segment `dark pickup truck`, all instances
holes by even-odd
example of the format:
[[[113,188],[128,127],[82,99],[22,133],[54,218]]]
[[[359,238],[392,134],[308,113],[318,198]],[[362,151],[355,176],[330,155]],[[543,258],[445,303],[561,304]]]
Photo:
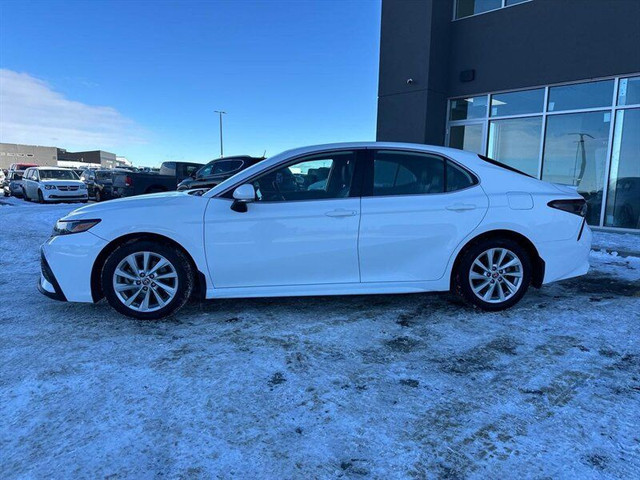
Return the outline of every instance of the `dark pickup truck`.
[[[159,172],[124,172],[120,171],[112,173],[112,198],[118,198],[153,193],[169,191],[175,191],[179,183],[186,178],[191,177],[203,164],[184,162],[164,162],[161,166]]]

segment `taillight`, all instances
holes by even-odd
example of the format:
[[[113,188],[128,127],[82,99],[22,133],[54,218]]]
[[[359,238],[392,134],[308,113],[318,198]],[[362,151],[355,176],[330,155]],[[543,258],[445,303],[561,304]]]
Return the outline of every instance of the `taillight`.
[[[583,199],[576,199],[566,200],[558,200],[550,201],[548,204],[549,207],[561,210],[584,217],[586,217],[587,211],[587,202]]]
[[[125,181],[125,186],[129,187],[132,186],[133,182],[132,178],[130,176],[126,176]]]

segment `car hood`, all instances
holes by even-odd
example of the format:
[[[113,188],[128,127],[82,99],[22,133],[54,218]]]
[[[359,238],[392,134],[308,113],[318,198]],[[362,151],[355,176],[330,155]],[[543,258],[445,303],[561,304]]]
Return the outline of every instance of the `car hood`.
[[[158,206],[166,206],[167,204],[185,200],[185,197],[190,198],[199,198],[184,192],[160,192],[162,193],[149,194],[106,201],[81,207],[69,213],[64,219],[79,219],[100,218],[104,213],[135,208],[152,208]]]

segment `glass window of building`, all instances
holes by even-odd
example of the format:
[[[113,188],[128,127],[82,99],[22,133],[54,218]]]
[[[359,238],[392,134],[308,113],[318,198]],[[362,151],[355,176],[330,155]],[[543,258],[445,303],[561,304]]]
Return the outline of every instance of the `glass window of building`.
[[[455,18],[458,19],[492,10],[502,8],[502,0],[456,0],[456,9]]]
[[[558,86],[549,88],[548,111],[552,112],[557,111],[594,108],[603,107],[610,107],[612,103],[614,83],[614,79],[601,81]]]
[[[507,116],[534,113],[539,113],[543,111],[544,103],[544,88],[539,89],[514,92],[491,95],[491,105],[490,116]]]
[[[601,211],[603,187],[604,183],[611,117],[611,111],[556,115],[548,116],[547,121],[543,162],[542,179],[550,182],[576,186],[578,192],[585,197],[589,210],[587,216],[588,223],[592,225],[598,225]]]
[[[449,142],[449,146],[460,149],[477,153],[481,153],[483,150],[483,124],[469,124],[471,125],[450,126]]]
[[[534,177],[538,177],[538,170],[542,129],[542,116],[491,121],[489,127],[488,156]]]
[[[633,77],[631,78],[625,78],[620,80],[619,84],[618,101],[618,105],[622,106],[640,104],[640,77]]]
[[[604,226],[635,229],[640,229],[640,109],[627,109],[617,111],[615,123],[609,185]]]
[[[452,100],[450,104],[450,120],[454,121],[458,120],[477,119],[486,117],[487,105],[487,95],[465,98]]]

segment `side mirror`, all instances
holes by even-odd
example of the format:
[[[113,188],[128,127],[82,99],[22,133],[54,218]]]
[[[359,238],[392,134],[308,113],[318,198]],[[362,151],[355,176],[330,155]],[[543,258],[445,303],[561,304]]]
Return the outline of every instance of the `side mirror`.
[[[247,204],[253,202],[255,199],[256,193],[253,185],[249,184],[244,184],[234,189],[233,195],[234,201],[231,207],[231,209],[237,212],[243,213],[247,211]]]

